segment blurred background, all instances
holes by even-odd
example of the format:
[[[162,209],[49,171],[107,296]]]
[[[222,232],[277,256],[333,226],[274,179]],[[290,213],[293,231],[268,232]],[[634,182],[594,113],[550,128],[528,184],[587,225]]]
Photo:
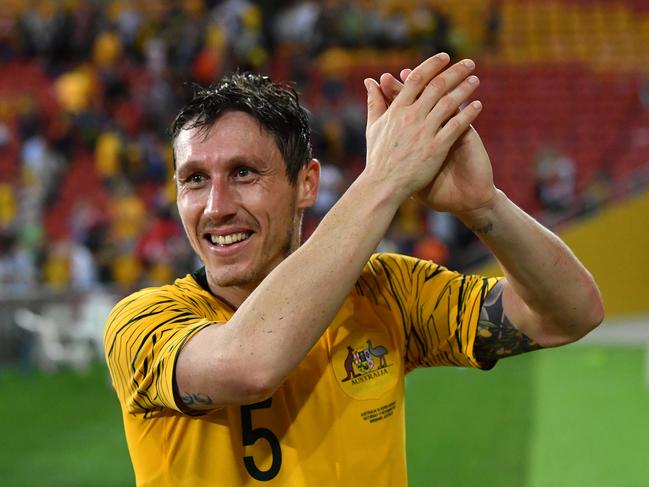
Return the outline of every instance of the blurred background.
[[[120,297],[143,286],[164,284],[198,267],[177,219],[168,128],[178,108],[193,94],[193,83],[206,85],[235,70],[268,73],[274,80],[293,81],[311,115],[315,153],[323,165],[321,195],[303,225],[306,238],[364,166],[365,77],[398,72],[439,51],[476,59],[481,85],[476,95],[486,106],[475,124],[492,158],[497,185],[519,205],[562,236],[594,274],[602,290],[607,311],[606,323],[580,344],[509,359],[488,373],[449,369],[415,372],[408,377],[408,449],[411,486],[649,486],[649,281],[649,0],[379,0],[375,1],[169,0],[0,0],[0,478],[5,486],[111,486],[134,485],[118,405],[103,364],[102,335],[104,317]],[[428,211],[409,201],[401,208],[379,250],[413,254],[465,272],[499,273],[481,244],[450,215]]]

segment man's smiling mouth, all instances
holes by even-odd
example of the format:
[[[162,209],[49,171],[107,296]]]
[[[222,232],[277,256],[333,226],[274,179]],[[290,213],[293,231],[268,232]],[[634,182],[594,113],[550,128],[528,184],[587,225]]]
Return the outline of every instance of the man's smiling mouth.
[[[219,246],[225,246],[234,244],[248,239],[252,234],[252,232],[239,232],[226,235],[208,235],[207,237],[212,244]]]

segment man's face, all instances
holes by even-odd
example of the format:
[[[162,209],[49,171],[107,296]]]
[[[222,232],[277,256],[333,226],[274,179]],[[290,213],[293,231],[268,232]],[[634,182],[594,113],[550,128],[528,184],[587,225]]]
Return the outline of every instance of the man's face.
[[[206,132],[199,128],[181,131],[175,142],[177,193],[177,203],[183,225],[193,248],[205,265],[209,284],[213,292],[239,302],[242,293],[232,295],[234,288],[244,291],[243,296],[249,294],[267,274],[299,245],[300,218],[303,209],[311,205],[316,197],[319,171],[317,161],[312,161],[301,171],[296,185],[291,185],[287,177],[284,160],[272,136],[252,117],[242,112],[227,112]]]

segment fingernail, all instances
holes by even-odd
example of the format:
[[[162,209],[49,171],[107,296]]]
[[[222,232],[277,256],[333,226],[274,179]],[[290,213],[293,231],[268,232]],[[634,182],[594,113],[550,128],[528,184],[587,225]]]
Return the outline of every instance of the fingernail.
[[[478,77],[473,75],[467,78],[467,80],[470,84],[474,84],[478,83]]]
[[[463,65],[470,69],[472,69],[475,67],[475,63],[471,60],[469,59],[467,59],[463,61]]]
[[[482,104],[481,102],[476,100],[477,101],[475,101],[471,103],[472,107],[476,109],[480,109],[482,108]]]
[[[371,83],[369,79],[365,79],[364,82],[365,87],[368,92],[370,91]]]
[[[450,60],[450,56],[446,53],[444,52],[440,52],[442,53],[438,53],[435,57],[443,61],[447,61]]]

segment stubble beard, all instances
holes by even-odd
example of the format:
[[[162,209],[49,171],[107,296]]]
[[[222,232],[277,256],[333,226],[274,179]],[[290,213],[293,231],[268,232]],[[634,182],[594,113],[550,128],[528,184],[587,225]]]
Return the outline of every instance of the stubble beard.
[[[212,274],[206,266],[208,282],[220,288],[235,287],[246,289],[250,292],[256,288],[276,266],[298,248],[299,244],[299,237],[296,241],[296,234],[299,235],[301,231],[301,215],[296,215],[287,227],[284,240],[279,252],[280,259],[268,254],[268,249],[263,249],[261,258],[248,269],[242,273],[220,272],[220,269],[216,269],[216,273]],[[295,214],[293,210],[291,214]]]

